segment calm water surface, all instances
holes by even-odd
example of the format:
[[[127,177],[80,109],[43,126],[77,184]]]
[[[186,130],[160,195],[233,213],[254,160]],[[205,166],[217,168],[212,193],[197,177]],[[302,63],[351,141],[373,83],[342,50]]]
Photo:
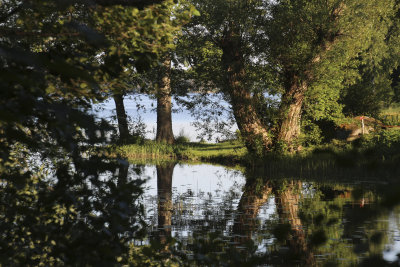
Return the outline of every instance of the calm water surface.
[[[0,182],[0,266],[219,266],[398,266],[400,249],[400,185],[369,177],[341,177],[325,179],[274,178],[255,174],[253,170],[238,170],[218,166],[168,162],[156,165],[150,164],[135,164],[120,160],[113,174],[106,170],[99,180],[89,173],[78,174],[73,177],[40,180],[40,176],[23,182]],[[279,175],[279,170],[270,172]],[[326,169],[324,173],[335,173]]]
[[[186,261],[202,265],[258,265],[262,266],[303,265],[320,265],[349,266],[363,263],[368,265],[386,262],[397,263],[400,250],[400,205],[381,206],[387,194],[384,189],[389,185],[379,182],[356,182],[345,184],[338,184],[333,182],[303,181],[294,179],[282,180],[269,180],[265,178],[245,177],[241,172],[211,165],[190,165],[169,163],[164,165],[144,167],[143,174],[149,178],[145,184],[146,190],[140,201],[145,206],[145,216],[149,232],[148,239],[141,244],[149,244],[152,240],[161,245],[163,251],[168,251],[172,254],[186,255]]]

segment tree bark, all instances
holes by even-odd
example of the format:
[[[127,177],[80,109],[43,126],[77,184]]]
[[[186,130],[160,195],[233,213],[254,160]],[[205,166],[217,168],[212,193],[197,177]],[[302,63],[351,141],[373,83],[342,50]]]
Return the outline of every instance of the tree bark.
[[[222,64],[226,74],[226,86],[225,91],[230,97],[232,107],[235,119],[244,141],[247,148],[251,153],[260,152],[260,148],[263,150],[270,150],[272,141],[268,132],[265,126],[260,119],[255,108],[254,103],[255,100],[249,91],[246,87],[246,74],[244,62],[244,58],[241,47],[240,37],[236,36],[232,31],[227,31],[224,35],[224,37],[221,42],[222,52],[223,50],[222,60]]]
[[[171,66],[171,60],[168,56],[164,61],[160,69],[160,79],[157,90],[156,94],[157,100],[157,125],[156,142],[164,142],[172,145],[175,141],[172,128],[172,119],[171,110],[172,106],[171,99],[171,86],[170,82]]]
[[[298,142],[297,142],[301,132],[301,117],[302,107],[306,92],[310,83],[314,80],[314,76],[311,70],[318,64],[325,53],[331,50],[338,39],[343,34],[339,31],[328,36],[327,38],[320,41],[320,45],[321,51],[315,55],[309,62],[304,62],[305,69],[302,73],[302,79],[288,67],[284,67],[285,73],[285,93],[283,94],[279,111],[279,119],[275,135],[274,146],[277,147],[281,146],[284,150],[292,152],[298,151],[300,147]],[[333,10],[332,13],[336,19],[338,15],[342,12],[345,6],[342,2],[338,7]]]
[[[123,95],[120,93],[115,93],[114,92],[113,97],[116,107],[116,112],[118,124],[119,133],[120,133],[119,140],[122,144],[128,141],[130,136],[129,131],[127,117],[124,106],[123,99]]]
[[[276,145],[281,147],[288,151],[293,152],[298,150],[299,146],[298,142],[297,142],[301,132],[301,117],[302,107],[305,95],[307,88],[307,83],[304,81],[300,82],[297,78],[293,78],[288,84],[285,93],[283,94],[279,111],[279,118],[277,130],[276,135]]]

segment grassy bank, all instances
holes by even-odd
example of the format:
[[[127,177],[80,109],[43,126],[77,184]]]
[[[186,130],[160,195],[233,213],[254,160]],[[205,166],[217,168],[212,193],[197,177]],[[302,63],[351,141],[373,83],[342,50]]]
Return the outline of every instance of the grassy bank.
[[[388,129],[364,136],[352,142],[334,140],[330,143],[304,149],[300,153],[294,154],[280,154],[270,153],[262,157],[248,154],[247,150],[241,142],[237,141],[229,141],[215,144],[205,143],[186,143],[171,145],[149,141],[144,141],[140,144],[132,144],[117,147],[118,152],[132,161],[167,160],[173,160],[197,162],[202,162],[232,166],[240,164],[255,169],[265,168],[267,166],[268,172],[286,174],[309,170],[341,168],[345,171],[351,169],[363,168],[368,171],[385,166],[385,168],[397,168],[400,161],[400,130],[394,129]]]

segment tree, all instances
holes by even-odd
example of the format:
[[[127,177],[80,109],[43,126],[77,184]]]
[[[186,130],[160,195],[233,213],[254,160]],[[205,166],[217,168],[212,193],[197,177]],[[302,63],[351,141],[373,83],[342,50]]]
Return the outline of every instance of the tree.
[[[166,66],[166,55],[174,46],[173,41],[183,24],[187,22],[196,10],[185,1],[174,2],[170,0],[140,10],[118,6],[101,8],[97,11],[96,18],[97,28],[102,31],[106,30],[106,35],[111,44],[108,51],[104,52],[101,58],[105,68],[112,76],[104,82],[105,91],[110,90],[116,104],[116,108],[121,141],[126,142],[129,137],[129,132],[126,113],[123,106],[123,97],[130,92],[135,92],[138,87],[151,86],[141,90],[154,94],[153,88],[157,87],[155,95],[161,97],[158,101],[161,105],[158,112],[164,111],[162,119],[158,120],[160,127],[159,139],[170,143],[173,142],[172,125],[169,133],[165,133],[169,126],[162,125],[165,118],[168,125],[167,111],[168,95],[171,95],[169,83],[169,70]],[[145,74],[151,72],[151,68],[159,69],[161,78]],[[133,76],[141,76],[138,80],[149,79],[145,84],[135,84]]]
[[[397,62],[396,66],[391,76],[392,80],[392,87],[394,95],[394,101],[398,103],[400,102],[400,89],[399,85],[400,77],[399,56],[398,58],[400,46],[400,33],[399,35],[400,27],[400,7],[399,9],[400,1],[396,0],[396,3],[397,11],[393,20],[393,24],[390,31],[389,46],[391,48],[391,52],[390,54],[392,58]]]
[[[165,51],[160,65],[158,69],[158,82],[155,86],[156,88],[155,93],[157,100],[157,126],[156,141],[170,143],[168,144],[173,144],[175,140],[172,128],[172,105],[171,98],[173,89],[171,84],[172,58],[176,50],[176,39],[178,39],[181,34],[181,29],[190,19],[193,16],[199,15],[197,10],[186,0],[181,0],[169,9],[170,14],[169,19],[173,30],[171,32],[173,38],[169,40],[168,46],[171,48]]]
[[[156,90],[157,106],[157,128],[156,141],[161,142],[165,142],[171,144],[175,142],[172,127],[172,116],[171,109],[172,111],[171,94],[171,61],[170,56],[166,56],[162,65],[159,72],[160,75],[158,85]]]
[[[384,41],[389,25],[386,21],[393,15],[393,2],[377,1],[366,3],[358,1],[319,1],[312,3],[305,1],[280,1],[277,5],[271,6],[271,18],[268,30],[270,37],[268,43],[270,56],[268,60],[280,67],[279,78],[283,91],[280,109],[280,118],[276,130],[277,142],[281,142],[294,150],[296,140],[300,134],[302,106],[307,96],[311,101],[315,101],[312,105],[329,110],[329,108],[340,112],[340,106],[336,105],[341,88],[354,82],[358,77],[357,66],[370,57],[374,57],[378,61],[382,59],[369,51],[378,51]],[[321,103],[325,95],[333,99],[325,103]],[[318,99],[312,100],[311,97],[317,97]],[[319,95],[310,95],[318,92]]]
[[[123,94],[114,91],[113,95],[114,103],[115,101],[117,119],[119,132],[120,136],[119,137],[120,142],[124,143],[128,141],[130,136],[128,124],[127,116],[124,105],[123,98]]]
[[[379,61],[379,54],[373,53],[385,39],[394,10],[394,1],[375,1],[367,3],[359,0],[305,1],[238,1],[230,0],[211,4],[207,1],[194,1],[196,7],[202,15],[191,23],[186,32],[193,39],[198,34],[196,41],[204,47],[208,46],[207,42],[211,43],[214,49],[222,51],[218,61],[220,74],[208,78],[229,98],[236,121],[249,151],[253,152],[258,151],[260,146],[267,151],[280,148],[291,151],[297,150],[301,127],[301,117],[305,101],[309,109],[314,110],[316,119],[332,115],[332,109],[337,114],[341,113],[340,106],[337,102],[341,88],[353,83],[359,75],[356,67],[365,62],[366,58],[374,58]],[[255,107],[259,101],[255,98],[257,90],[266,93],[278,93],[281,99],[277,118],[270,118],[271,123],[265,123]],[[269,73],[263,78],[259,75]],[[203,62],[193,62],[199,64]]]
[[[251,64],[250,58],[257,55],[258,43],[254,42],[257,37],[262,38],[262,33],[255,30],[257,26],[261,25],[266,5],[264,1],[219,1],[212,3],[208,1],[192,1],[202,16],[193,20],[186,28],[185,32],[189,41],[189,45],[196,54],[189,55],[189,62],[195,71],[213,71],[197,75],[206,81],[201,84],[214,92],[218,90],[227,96],[232,107],[235,119],[248,148],[252,152],[257,151],[259,142],[269,145],[272,139],[259,117],[253,105],[252,92],[254,83],[251,79],[256,72],[251,73],[250,68],[257,66],[262,68],[262,64]]]
[[[0,170],[2,182],[0,203],[2,236],[1,245],[1,262],[7,265],[115,265],[127,263],[127,251],[130,240],[140,234],[140,226],[144,224],[139,215],[142,210],[135,204],[141,192],[139,179],[127,180],[128,164],[123,159],[115,160],[108,157],[106,133],[113,128],[103,121],[97,122],[89,112],[91,101],[100,101],[103,97],[98,81],[111,75],[111,64],[101,64],[97,58],[102,51],[112,51],[103,31],[97,31],[92,27],[93,15],[97,7],[94,1],[33,1],[6,1],[0,8]],[[137,51],[137,57],[147,61],[146,56]],[[133,0],[125,3],[133,5],[141,1]],[[152,23],[146,25],[150,31]],[[50,234],[54,239],[46,238]],[[142,40],[136,36],[137,42]],[[109,4],[113,1],[103,1]]]
[[[391,15],[385,18],[390,21],[383,24],[377,30],[380,32],[370,37],[375,38],[373,45],[367,49],[366,54],[360,56],[361,63],[358,68],[359,72],[359,79],[352,85],[347,87],[341,93],[341,104],[343,104],[345,114],[354,116],[363,114],[377,117],[382,109],[386,107],[396,100],[396,82],[397,70],[399,62],[399,26],[398,19],[399,21],[398,3],[395,3],[394,9]]]
[[[343,113],[348,116],[355,116],[364,115],[378,118],[382,109],[390,105],[394,96],[394,91],[391,87],[391,78],[390,76],[391,70],[383,67],[384,71],[380,69],[364,72],[361,70],[360,79],[357,83],[346,88],[341,95],[340,102],[343,106]]]
[[[97,28],[106,32],[107,39],[111,42],[111,46],[103,52],[101,59],[103,63],[103,67],[111,76],[102,81],[104,84],[105,90],[111,94],[116,106],[116,111],[119,133],[119,141],[123,143],[128,142],[131,136],[126,111],[125,111],[123,99],[127,91],[131,91],[132,82],[130,81],[132,73],[145,71],[157,64],[158,53],[163,49],[164,39],[169,39],[168,34],[170,30],[170,24],[166,23],[167,9],[172,4],[171,0],[166,2],[140,10],[131,7],[117,6],[103,7],[98,9],[95,18]],[[141,57],[145,54],[145,58]],[[147,27],[150,25],[154,27]]]

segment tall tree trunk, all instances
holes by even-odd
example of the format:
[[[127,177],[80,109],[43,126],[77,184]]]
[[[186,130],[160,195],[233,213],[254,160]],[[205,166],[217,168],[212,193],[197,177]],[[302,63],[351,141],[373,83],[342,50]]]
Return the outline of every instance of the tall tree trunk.
[[[320,62],[323,56],[327,51],[331,50],[341,33],[337,32],[326,40],[322,40],[320,45],[323,49],[312,58],[312,60],[307,63],[305,61],[306,68],[302,73],[301,77],[287,68],[285,69],[286,73],[285,77],[286,81],[285,86],[285,92],[282,97],[279,112],[279,120],[275,134],[274,146],[276,147],[282,145],[285,150],[292,152],[294,152],[298,150],[300,146],[297,142],[301,132],[301,117],[302,107],[307,89],[309,85],[314,79],[314,75],[312,71],[313,67]],[[338,8],[334,9],[332,14],[340,12],[344,7],[341,3]]]
[[[165,245],[164,249],[167,249],[166,245],[168,240],[171,236],[172,212],[173,212],[172,193],[172,179],[174,168],[177,163],[165,163],[167,164],[157,166],[157,181],[158,203],[158,236],[160,244]]]
[[[171,86],[170,82],[171,66],[171,60],[168,55],[160,69],[160,78],[156,94],[157,100],[157,127],[156,142],[165,142],[172,145],[175,141],[172,128],[172,123],[171,106],[172,108],[171,99]]]
[[[123,94],[119,93],[115,93],[114,92],[113,97],[116,107],[116,111],[118,124],[119,134],[120,134],[119,139],[120,142],[124,143],[128,141],[130,136],[129,131],[127,117],[123,101]]]
[[[246,85],[246,73],[244,63],[244,58],[242,52],[240,38],[230,31],[227,31],[221,43],[221,46],[223,51],[222,62],[226,75],[226,86],[225,91],[230,97],[232,108],[236,122],[249,152],[260,152],[260,148],[267,150],[269,150],[272,143],[270,136],[265,126],[260,119],[259,115],[256,110],[254,105],[255,98],[254,100]]]
[[[299,82],[297,78],[293,78],[288,85],[286,90],[282,97],[281,103],[279,111],[279,120],[276,134],[276,138],[277,146],[281,146],[282,149],[292,152],[297,151],[299,148],[298,139],[300,135],[301,131],[301,117],[302,107],[305,95],[307,88],[307,84],[305,81]]]

